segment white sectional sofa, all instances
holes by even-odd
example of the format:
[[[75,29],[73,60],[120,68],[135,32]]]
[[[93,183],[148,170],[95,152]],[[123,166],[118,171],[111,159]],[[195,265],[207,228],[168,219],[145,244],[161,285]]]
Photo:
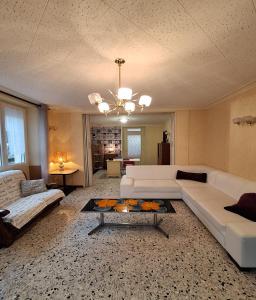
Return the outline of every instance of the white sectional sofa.
[[[122,177],[120,188],[121,197],[150,198],[182,199],[190,208],[237,263],[242,268],[256,268],[256,223],[248,220],[238,215],[225,210],[223,207],[237,203],[242,194],[250,192],[256,192],[256,182],[247,180],[222,171],[203,166],[181,166],[173,165],[171,166],[128,166],[126,170],[126,175]],[[176,176],[177,170],[192,172],[203,172],[207,173],[207,183],[203,183],[189,180],[176,180]]]

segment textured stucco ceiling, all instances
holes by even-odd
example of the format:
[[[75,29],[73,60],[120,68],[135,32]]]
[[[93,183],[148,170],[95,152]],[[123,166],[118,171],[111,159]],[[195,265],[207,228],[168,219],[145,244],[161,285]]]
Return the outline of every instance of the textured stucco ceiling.
[[[91,112],[95,109],[88,102],[87,94],[98,90],[103,96],[107,96],[107,88],[117,88],[117,69],[113,61],[117,57],[124,57],[127,62],[123,69],[123,85],[132,87],[135,92],[151,94],[153,99],[151,111],[164,111],[176,108],[191,108],[204,107],[256,79],[256,0],[122,0],[65,0],[1,0],[0,5],[0,84],[2,88],[41,102],[56,106],[64,106]]]

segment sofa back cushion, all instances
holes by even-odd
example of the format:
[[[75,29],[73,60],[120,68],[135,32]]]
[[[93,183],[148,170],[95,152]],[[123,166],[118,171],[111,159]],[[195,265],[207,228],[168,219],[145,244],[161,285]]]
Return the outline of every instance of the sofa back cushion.
[[[159,180],[164,179],[174,179],[176,176],[176,172],[177,172],[176,168],[173,167],[175,166],[165,165],[146,165],[142,166],[127,166],[126,169],[126,173],[127,177],[130,177],[136,179],[150,179],[154,180],[155,179]]]
[[[255,193],[256,191],[256,183],[255,181],[251,181],[238,176],[232,175],[232,174],[221,171],[215,171],[214,174],[214,178],[210,184],[238,201],[242,194],[249,193]]]
[[[127,166],[126,169],[126,173],[127,177],[130,177],[136,179],[160,179],[158,180],[165,179],[176,179],[177,170],[181,170],[187,172],[206,172],[207,174],[213,170],[211,168],[203,166],[196,166],[190,165],[192,166],[170,165],[141,165],[139,166]]]
[[[10,171],[0,172],[0,208],[4,209],[6,206],[14,202],[21,197],[21,193],[20,182],[25,179],[25,176],[22,171],[18,170],[14,170]]]

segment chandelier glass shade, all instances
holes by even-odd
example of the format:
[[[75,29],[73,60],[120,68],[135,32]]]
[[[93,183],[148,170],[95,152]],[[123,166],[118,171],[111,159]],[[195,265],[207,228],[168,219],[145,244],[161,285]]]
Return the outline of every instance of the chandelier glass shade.
[[[117,95],[118,99],[129,100],[133,99],[132,98],[132,89],[128,88],[120,88],[118,89],[118,93]]]
[[[110,109],[109,104],[106,102],[101,102],[98,104],[98,108],[101,113],[107,113]]]
[[[125,63],[125,59],[119,58],[114,61],[118,65],[119,71],[119,87],[116,95],[110,90],[107,91],[112,95],[113,99],[110,103],[103,99],[99,93],[95,92],[88,95],[89,100],[92,105],[97,105],[100,112],[106,114],[113,112],[115,112],[118,114],[125,111],[128,115],[135,111],[136,107],[140,107],[141,111],[146,107],[150,107],[152,99],[149,95],[143,95],[138,99],[133,99],[133,96],[137,95],[138,93],[133,94],[132,89],[127,87],[121,87],[121,66]]]
[[[91,104],[99,104],[103,101],[99,93],[92,93],[88,95],[89,100]]]

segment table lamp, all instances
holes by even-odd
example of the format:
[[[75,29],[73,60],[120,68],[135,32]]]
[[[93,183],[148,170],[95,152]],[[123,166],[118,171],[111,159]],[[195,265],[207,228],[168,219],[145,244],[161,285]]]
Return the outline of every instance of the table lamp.
[[[65,170],[64,169],[64,163],[68,162],[67,161],[67,152],[56,152],[56,161],[58,164],[60,172],[61,171]]]

